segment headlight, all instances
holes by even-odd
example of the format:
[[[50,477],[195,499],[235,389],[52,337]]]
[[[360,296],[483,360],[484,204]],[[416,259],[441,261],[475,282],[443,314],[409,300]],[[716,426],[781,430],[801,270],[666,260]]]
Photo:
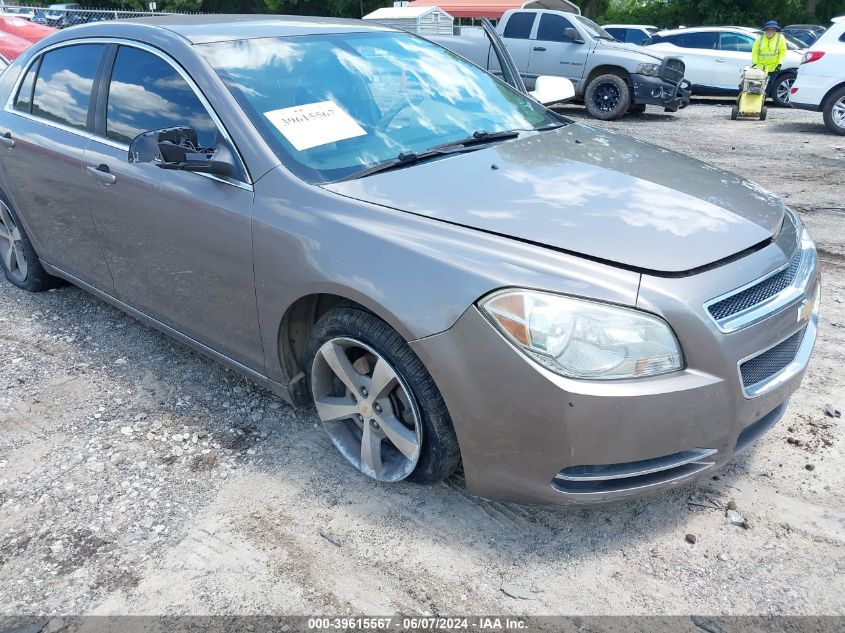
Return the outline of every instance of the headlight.
[[[684,366],[680,348],[670,327],[661,319],[640,311],[548,293],[515,289],[494,293],[480,302],[481,309],[510,341],[543,366],[563,376],[582,379],[618,379],[653,376],[679,370]]]
[[[648,63],[642,63],[637,66],[636,74],[641,74],[655,77],[659,76],[660,68],[660,64]]]

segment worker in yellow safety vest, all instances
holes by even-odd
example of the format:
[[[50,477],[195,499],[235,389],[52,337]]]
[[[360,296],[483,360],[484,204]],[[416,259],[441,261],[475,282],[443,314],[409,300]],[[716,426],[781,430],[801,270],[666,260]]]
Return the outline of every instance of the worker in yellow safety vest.
[[[780,28],[777,22],[773,20],[765,24],[764,31],[756,40],[752,48],[752,65],[766,72],[771,79],[780,69],[787,52],[787,46],[785,38],[780,32]]]

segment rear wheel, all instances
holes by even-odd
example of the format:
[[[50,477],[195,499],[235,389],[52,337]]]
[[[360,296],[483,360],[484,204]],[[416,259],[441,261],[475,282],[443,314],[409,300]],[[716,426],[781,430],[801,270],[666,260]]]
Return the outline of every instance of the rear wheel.
[[[782,74],[775,79],[771,92],[771,96],[775,105],[782,107],[789,107],[790,92],[797,75],[793,72],[788,72]]]
[[[307,363],[311,390],[319,418],[336,448],[357,469],[368,476],[383,482],[411,481],[419,483],[433,483],[451,475],[461,462],[458,442],[444,401],[431,376],[405,341],[396,331],[372,314],[356,306],[341,306],[328,311],[315,326],[308,346]]]
[[[46,273],[37,256],[24,229],[11,206],[4,198],[0,197],[0,264],[7,280],[19,288],[32,292],[40,292],[60,285],[60,280]]]
[[[732,108],[731,113],[731,120],[736,120],[738,117],[739,111],[738,106],[734,105]]]
[[[836,134],[845,135],[845,88],[841,88],[828,97],[823,108],[823,115],[825,124],[829,130]]]
[[[584,98],[585,105],[590,115],[601,120],[616,120],[627,112],[631,103],[631,91],[626,81],[618,75],[612,74],[606,74],[594,78],[588,85],[585,91]]]
[[[760,111],[759,120],[762,121],[766,120],[767,116],[767,107],[763,106]]]

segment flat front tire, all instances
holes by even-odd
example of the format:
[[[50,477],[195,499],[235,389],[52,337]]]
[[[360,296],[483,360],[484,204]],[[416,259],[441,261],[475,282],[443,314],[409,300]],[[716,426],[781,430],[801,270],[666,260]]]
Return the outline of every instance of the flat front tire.
[[[424,484],[437,482],[451,475],[461,462],[458,442],[444,401],[432,378],[420,360],[400,335],[382,320],[360,307],[343,305],[329,310],[315,325],[310,338],[306,358],[310,389],[320,419],[334,445],[350,464],[369,477],[389,483],[405,480]]]
[[[585,105],[590,115],[601,120],[614,120],[619,118],[627,112],[631,104],[631,90],[625,79],[615,74],[605,74],[594,78],[587,86],[584,96]]]

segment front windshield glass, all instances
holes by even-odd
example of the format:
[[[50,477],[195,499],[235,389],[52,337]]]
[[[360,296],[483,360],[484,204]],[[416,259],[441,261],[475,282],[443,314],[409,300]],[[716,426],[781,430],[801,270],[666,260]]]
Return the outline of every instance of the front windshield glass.
[[[289,169],[308,182],[321,183],[347,178],[370,167],[396,159],[403,152],[421,153],[431,148],[470,137],[477,132],[493,133],[514,130],[532,130],[558,121],[541,106],[453,53],[415,36],[391,31],[254,39],[206,44],[197,47],[233,94],[262,135]]]
[[[578,20],[591,36],[595,38],[615,39],[610,34],[597,24],[588,18],[580,15],[573,15],[573,17]]]

